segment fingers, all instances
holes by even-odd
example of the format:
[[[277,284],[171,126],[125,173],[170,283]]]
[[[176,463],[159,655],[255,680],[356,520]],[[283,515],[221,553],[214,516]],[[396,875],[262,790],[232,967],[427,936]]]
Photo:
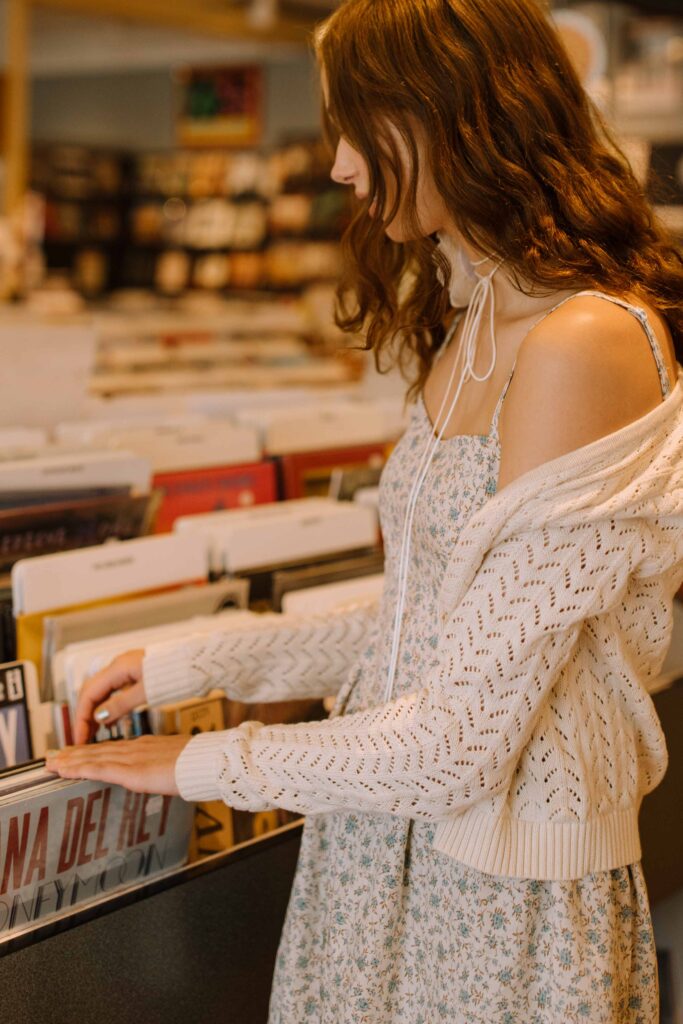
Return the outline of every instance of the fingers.
[[[138,682],[115,692],[108,698],[106,702],[98,706],[94,712],[94,717],[97,725],[102,724],[111,725],[134,708],[145,703],[145,696],[142,682]]]
[[[63,765],[56,766],[49,770],[55,770],[62,778],[79,779],[88,779],[94,781],[103,781],[135,791],[136,778],[137,774],[132,765],[125,761],[114,760],[113,758],[92,760],[85,758],[80,760],[71,759]]]
[[[48,751],[46,755],[46,768],[65,778],[94,780],[118,785],[135,792],[169,795],[178,795],[178,790],[175,775],[175,764],[180,753],[191,737],[187,735],[159,736],[148,736],[126,741],[122,740],[68,747],[55,751]]]
[[[141,677],[142,661],[145,649],[136,649],[121,654],[103,669],[85,681],[79,695],[74,724],[74,739],[76,744],[87,743],[94,735],[101,720],[111,724],[125,713],[145,700]],[[96,708],[104,712],[95,722],[94,713]],[[116,693],[122,687],[128,687],[122,693]],[[107,699],[115,692],[115,698]]]

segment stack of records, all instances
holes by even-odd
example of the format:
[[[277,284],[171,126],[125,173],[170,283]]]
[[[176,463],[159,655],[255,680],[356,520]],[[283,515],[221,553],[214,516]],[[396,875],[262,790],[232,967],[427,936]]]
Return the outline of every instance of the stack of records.
[[[132,793],[118,786],[83,780],[65,780],[46,770],[41,761],[0,772],[0,951],[6,941],[33,928],[47,919],[61,918],[85,905],[105,903],[114,894],[171,871],[186,863],[193,817],[192,806],[176,797]]]

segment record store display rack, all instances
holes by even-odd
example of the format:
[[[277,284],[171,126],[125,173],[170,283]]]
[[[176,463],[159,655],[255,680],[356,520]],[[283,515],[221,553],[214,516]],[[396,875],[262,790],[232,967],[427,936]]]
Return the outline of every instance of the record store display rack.
[[[311,282],[333,280],[339,273],[338,239],[349,217],[347,192],[329,179],[329,164],[321,140],[306,137],[270,150],[208,151],[181,150],[146,154],[55,144],[34,147],[31,187],[44,198],[44,248],[48,269],[67,271],[72,284],[86,297],[93,298],[118,287],[149,288],[169,297],[197,287],[211,292],[294,291]]]
[[[62,780],[44,771],[44,750],[73,742],[74,710],[83,681],[124,650],[214,630],[297,636],[298,624],[346,608],[375,607],[383,584],[383,548],[377,513],[377,487],[382,466],[402,427],[400,403],[366,400],[358,393],[323,402],[314,388],[294,405],[289,400],[265,409],[260,398],[228,413],[222,401],[205,413],[178,411],[141,420],[119,408],[117,421],[64,421],[47,428],[0,429],[0,544],[3,630],[0,675],[0,976],[9,1020],[110,1019],[208,1020],[229,1005],[240,1022],[263,1020],[272,966],[289,893],[302,826],[296,816],[283,810],[254,814],[236,811],[219,801],[195,804],[76,780]],[[273,723],[325,717],[330,703],[322,699],[242,704],[219,690],[159,707],[141,706],[115,726],[100,728],[95,741],[229,728],[251,717]],[[146,979],[136,1000],[112,993],[104,1012],[99,1004],[106,970]],[[355,654],[354,634],[349,634],[347,651],[338,644],[340,666]],[[206,959],[206,935],[216,935],[214,965]],[[278,671],[278,646],[268,641],[274,662],[268,671]],[[77,983],[75,968],[88,971],[89,985]],[[174,945],[182,936],[183,963]]]

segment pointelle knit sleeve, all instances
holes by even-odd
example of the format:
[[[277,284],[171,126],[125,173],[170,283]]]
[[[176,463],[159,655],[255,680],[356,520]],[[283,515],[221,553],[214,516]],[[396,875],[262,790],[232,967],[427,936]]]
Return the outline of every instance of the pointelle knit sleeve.
[[[142,675],[147,702],[153,706],[206,695],[213,689],[222,689],[230,699],[246,703],[263,703],[333,696],[338,692],[359,655],[371,640],[376,628],[379,600],[374,597],[364,597],[336,608],[310,615],[266,614],[239,628],[221,628],[207,634],[191,633],[178,639],[149,645],[145,650]]]
[[[586,618],[608,611],[622,600],[635,566],[649,553],[644,538],[651,536],[638,519],[616,521],[611,518],[578,526],[548,526],[510,536],[489,548],[461,600],[445,615],[437,666],[423,688],[366,710],[312,723],[265,726],[251,720],[231,730],[194,736],[176,762],[176,778],[181,796],[188,800],[221,799],[235,808],[257,811],[279,806],[303,814],[337,810],[382,812],[437,821],[505,788],[562,668],[571,656]],[[378,681],[377,692],[382,693],[384,680]]]

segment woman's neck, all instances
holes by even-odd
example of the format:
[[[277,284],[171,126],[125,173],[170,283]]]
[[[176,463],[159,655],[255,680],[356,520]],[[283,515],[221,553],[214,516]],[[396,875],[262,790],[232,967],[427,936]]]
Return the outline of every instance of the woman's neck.
[[[495,320],[501,322],[511,322],[536,317],[568,295],[573,293],[578,289],[574,288],[534,296],[525,294],[516,286],[505,262],[503,262],[496,271],[492,280],[495,303]],[[497,260],[476,249],[463,240],[462,244],[467,255],[473,264],[484,260],[473,268],[481,278],[495,268]]]

